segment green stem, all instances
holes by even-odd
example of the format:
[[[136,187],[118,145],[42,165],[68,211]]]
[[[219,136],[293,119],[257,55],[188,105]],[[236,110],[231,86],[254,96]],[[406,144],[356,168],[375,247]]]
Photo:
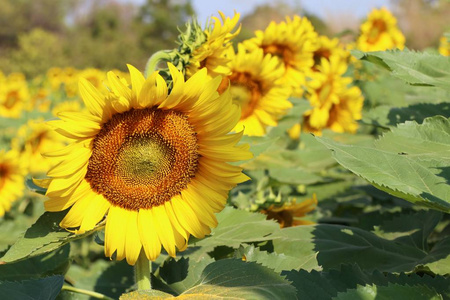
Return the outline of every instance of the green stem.
[[[114,300],[114,299],[100,293],[95,292],[87,290],[77,288],[67,285],[63,285],[62,289],[60,290],[64,290],[81,294],[84,294],[94,298],[99,299]]]
[[[135,265],[135,273],[138,290],[149,290],[151,289],[150,268],[151,263],[147,258],[143,249],[141,249],[141,251],[137,261]]]
[[[165,50],[160,50],[152,55],[148,60],[146,64],[144,76],[147,77],[154,71],[157,69],[157,64],[164,60],[169,62],[171,57],[169,51]]]

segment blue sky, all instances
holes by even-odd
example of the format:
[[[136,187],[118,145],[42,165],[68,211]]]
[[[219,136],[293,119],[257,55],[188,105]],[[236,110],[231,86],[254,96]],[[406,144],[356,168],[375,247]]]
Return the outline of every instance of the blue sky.
[[[325,19],[330,15],[342,14],[355,16],[357,18],[364,18],[367,13],[374,7],[378,8],[382,6],[390,7],[389,0],[284,0],[284,2],[295,6],[299,6],[316,15]],[[208,17],[213,15],[218,16],[217,11],[221,11],[228,16],[232,16],[235,10],[241,14],[241,17],[251,12],[256,6],[264,4],[277,2],[273,0],[192,0],[192,3],[201,24],[205,23]],[[122,2],[133,2],[139,4],[144,3],[146,0],[119,0]]]
[[[326,18],[328,15],[339,14],[351,14],[359,18],[363,18],[372,8],[384,6],[389,7],[389,0],[300,0],[286,0],[283,2],[301,7],[314,14],[322,18]],[[251,12],[258,5],[269,3],[273,3],[276,1],[264,0],[230,0],[226,1],[202,0],[193,0],[192,3],[198,16],[198,20],[202,23],[209,17],[212,15],[217,15],[217,11],[220,10],[227,15],[233,15],[234,10],[240,13],[242,16]]]

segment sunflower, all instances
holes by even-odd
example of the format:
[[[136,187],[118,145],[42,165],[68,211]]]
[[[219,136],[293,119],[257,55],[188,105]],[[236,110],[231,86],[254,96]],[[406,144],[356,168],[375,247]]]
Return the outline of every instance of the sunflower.
[[[43,118],[34,120],[30,120],[19,128],[16,137],[11,140],[12,148],[20,152],[22,159],[28,164],[27,169],[32,174],[38,174],[46,172],[52,165],[52,161],[42,157],[41,153],[51,151],[65,146],[69,140],[53,131],[45,122]]]
[[[370,12],[365,22],[360,26],[360,35],[356,43],[356,48],[362,51],[382,51],[395,48],[404,49],[405,38],[401,31],[397,28],[397,21],[390,11],[383,7],[380,9],[375,9]]]
[[[347,88],[352,81],[350,77],[342,77],[347,68],[346,64],[336,57],[331,57],[329,61],[322,59],[322,64],[318,67],[320,72],[315,72],[308,84],[306,96],[310,103],[312,108],[304,113],[303,120],[303,130],[321,135],[321,129],[328,128],[338,132],[355,132],[357,128],[356,120],[360,119],[363,102],[363,98],[360,90],[356,87]]]
[[[200,71],[185,82],[184,77],[173,65],[169,64],[173,85],[169,94],[165,80],[156,71],[146,79],[135,67],[129,66],[132,88],[125,85],[112,71],[107,74],[107,84],[111,91],[110,95],[104,96],[84,79],[80,79],[80,94],[89,111],[85,113],[59,113],[61,120],[49,121],[57,132],[75,141],[66,148],[45,155],[57,160],[58,164],[47,172],[51,179],[38,182],[42,186],[47,186],[45,208],[49,211],[60,211],[71,208],[59,225],[80,234],[91,229],[106,216],[105,241],[105,255],[120,260],[125,258],[129,264],[134,265],[142,249],[149,260],[154,260],[159,256],[162,246],[170,256],[175,256],[177,247],[180,251],[185,249],[190,235],[201,238],[210,233],[210,228],[218,225],[214,213],[223,209],[227,199],[228,191],[238,183],[248,180],[239,167],[227,163],[251,158],[248,144],[236,146],[243,133],[227,134],[233,129],[240,117],[240,108],[233,103],[229,92],[216,93],[222,77],[208,79],[206,69]]]
[[[68,111],[76,112],[80,111],[82,107],[82,105],[79,100],[72,100],[70,101],[64,101],[57,104],[53,107],[52,111],[52,115],[57,117],[60,112],[70,112]]]
[[[228,88],[228,83],[233,102],[237,104],[241,107],[241,118],[234,129],[236,131],[240,131],[245,129],[245,134],[251,136],[263,136],[266,132],[266,126],[276,126],[278,120],[292,105],[288,100],[291,90],[278,79],[284,75],[284,66],[278,58],[269,54],[265,55],[261,49],[257,49],[250,53],[246,51],[245,47],[239,43],[237,53],[231,50],[228,54],[231,60],[229,67],[231,71],[230,75],[222,81],[221,90]]]
[[[261,212],[267,215],[267,219],[271,219],[277,221],[281,228],[297,226],[302,225],[307,225],[316,224],[313,222],[308,220],[302,219],[308,213],[314,210],[317,206],[317,198],[315,193],[311,199],[307,199],[299,203],[294,200],[290,203],[285,203],[281,206],[277,206],[273,204],[269,207]]]
[[[314,63],[313,68],[312,66],[313,71],[318,71],[317,67],[321,64],[322,59],[325,59],[329,61],[331,56],[336,56],[342,60],[342,61],[347,62],[350,56],[350,52],[345,50],[343,46],[340,42],[338,38],[331,39],[326,36],[319,36],[318,41],[318,47],[313,53]]]
[[[19,154],[17,151],[12,150],[5,152],[5,150],[0,150],[0,217],[2,217],[5,213],[10,210],[12,203],[18,199],[23,196],[24,186],[24,179],[25,171],[24,167],[22,163],[24,159],[20,159]]]
[[[19,118],[25,108],[27,102],[30,101],[29,89],[24,75],[21,73],[12,73],[5,79],[0,87],[0,116],[11,118]]]
[[[446,56],[450,56],[450,44],[449,39],[447,36],[443,36],[440,38],[440,42],[438,50],[441,55]]]
[[[229,60],[226,56],[226,54],[232,46],[231,41],[240,31],[240,26],[233,32],[232,32],[239,20],[240,14],[236,13],[232,18],[225,17],[223,13],[219,12],[221,19],[212,16],[212,20],[204,31],[205,37],[205,41],[193,51],[189,58],[189,62],[186,68],[186,77],[188,78],[202,68],[206,68],[210,77],[229,75],[230,71],[227,67]],[[191,29],[195,31],[195,23]]]
[[[256,37],[243,42],[250,51],[257,48],[262,48],[265,54],[271,54],[280,57],[285,65],[285,73],[283,77],[285,83],[293,88],[295,94],[300,95],[302,91],[301,87],[305,84],[306,78],[314,64],[314,53],[318,48],[317,40],[318,36],[309,20],[305,17],[294,16],[293,18],[287,17],[285,22],[278,23],[271,22],[264,32],[259,30],[255,32]]]

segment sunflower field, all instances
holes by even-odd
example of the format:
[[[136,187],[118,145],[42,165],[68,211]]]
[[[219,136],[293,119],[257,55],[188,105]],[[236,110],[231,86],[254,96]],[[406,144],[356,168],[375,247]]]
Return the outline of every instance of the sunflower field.
[[[0,72],[0,299],[347,299],[450,299],[450,35],[442,34],[439,46],[416,52],[405,47],[405,38],[393,14],[385,8],[371,10],[352,41],[318,34],[308,16],[289,16],[253,33],[251,38],[238,38],[244,29],[238,11],[230,17],[220,12],[205,22],[194,18],[179,30],[176,49],[159,49],[151,54],[144,69],[124,62],[128,70],[103,70],[95,68],[55,67],[31,78],[20,72]]]

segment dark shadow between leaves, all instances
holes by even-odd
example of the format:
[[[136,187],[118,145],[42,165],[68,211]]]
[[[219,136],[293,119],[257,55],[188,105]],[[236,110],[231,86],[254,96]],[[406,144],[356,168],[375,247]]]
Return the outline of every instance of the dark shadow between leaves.
[[[122,294],[126,292],[133,286],[134,282],[134,274],[133,267],[127,264],[125,260],[122,261],[112,262],[110,266],[98,277],[94,287],[94,291],[101,293],[117,300]]]
[[[406,121],[415,121],[420,124],[422,123],[425,118],[437,115],[441,115],[447,118],[450,117],[450,103],[440,103],[436,104],[430,103],[421,103],[419,104],[414,104],[406,107],[394,108],[391,109],[388,114],[389,123],[387,124],[394,126],[399,123],[402,123]]]

